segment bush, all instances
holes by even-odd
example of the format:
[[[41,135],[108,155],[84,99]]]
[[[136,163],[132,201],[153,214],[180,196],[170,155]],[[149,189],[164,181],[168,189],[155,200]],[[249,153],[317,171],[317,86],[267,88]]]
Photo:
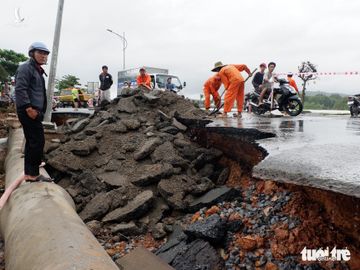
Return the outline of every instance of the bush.
[[[329,96],[321,94],[318,94],[314,96],[305,96],[305,104],[304,108],[306,109],[325,110],[346,110],[348,109],[347,102],[347,98],[337,94],[333,94]]]

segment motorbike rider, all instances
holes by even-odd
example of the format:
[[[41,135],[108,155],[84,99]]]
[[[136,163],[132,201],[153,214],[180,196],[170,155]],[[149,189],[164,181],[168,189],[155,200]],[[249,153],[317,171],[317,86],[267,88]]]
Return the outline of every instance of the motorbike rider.
[[[268,65],[268,71],[264,74],[263,83],[261,87],[260,88],[261,91],[259,99],[259,105],[263,104],[263,99],[266,93],[270,91],[273,87],[275,82],[277,81],[275,77],[273,72],[276,66],[276,63],[272,62],[271,61]]]
[[[348,98],[348,102],[347,102],[349,107],[350,113],[352,117],[357,117],[360,113],[360,94],[356,94],[352,96],[349,96]]]
[[[289,82],[289,85],[293,87],[296,91],[298,94],[299,92],[297,85],[295,81],[292,77],[293,77],[293,73],[291,72],[290,71],[287,75],[287,78]]]
[[[259,67],[260,67],[260,71],[257,72],[254,76],[252,81],[252,85],[253,85],[256,92],[260,93],[260,87],[261,87],[263,83],[263,79],[265,72],[266,68],[266,64],[265,63],[261,63]]]

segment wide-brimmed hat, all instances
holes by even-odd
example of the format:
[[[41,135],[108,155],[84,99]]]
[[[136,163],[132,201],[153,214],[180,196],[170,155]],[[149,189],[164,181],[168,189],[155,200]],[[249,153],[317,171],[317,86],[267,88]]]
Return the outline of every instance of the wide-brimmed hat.
[[[213,69],[211,70],[214,72],[218,72],[221,68],[225,66],[221,61],[217,62],[216,62]]]

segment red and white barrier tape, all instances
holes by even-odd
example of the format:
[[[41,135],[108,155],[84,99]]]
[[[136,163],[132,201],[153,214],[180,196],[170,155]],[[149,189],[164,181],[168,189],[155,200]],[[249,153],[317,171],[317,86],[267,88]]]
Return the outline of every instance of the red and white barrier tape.
[[[356,71],[351,71],[349,72],[317,72],[299,73],[294,73],[292,74],[298,76],[305,75],[310,75],[321,76],[344,75],[360,75],[360,72]],[[290,73],[276,73],[276,75],[287,75]]]

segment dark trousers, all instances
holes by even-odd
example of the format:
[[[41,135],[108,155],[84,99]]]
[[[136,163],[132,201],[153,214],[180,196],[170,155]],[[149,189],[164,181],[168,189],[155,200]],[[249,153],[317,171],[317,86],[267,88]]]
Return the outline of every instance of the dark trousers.
[[[35,120],[31,119],[27,114],[26,111],[18,111],[18,117],[23,127],[23,130],[26,141],[25,148],[25,154],[24,163],[25,175],[35,176],[39,176],[39,165],[41,164],[43,155],[43,149],[45,144],[44,131],[42,123],[42,114],[38,116]]]

